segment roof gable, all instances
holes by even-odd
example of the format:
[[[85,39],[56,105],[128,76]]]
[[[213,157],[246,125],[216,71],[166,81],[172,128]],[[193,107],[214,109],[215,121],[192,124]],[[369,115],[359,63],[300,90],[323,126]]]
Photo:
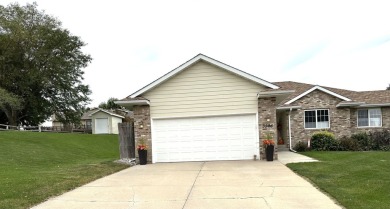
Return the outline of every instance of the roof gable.
[[[345,101],[352,101],[352,100],[348,98],[334,92],[326,89],[320,86],[315,86],[313,87],[299,95],[286,102],[285,104],[290,104],[294,102],[308,94],[314,91],[315,90],[319,90],[325,93],[329,94]]]
[[[98,109],[89,114],[89,116],[91,116],[99,112],[103,112],[115,117],[124,118],[125,118],[125,117],[111,112],[100,108],[98,108]]]
[[[219,61],[213,59],[202,54],[198,54],[198,55],[171,71],[154,81],[146,86],[130,95],[129,97],[132,98],[136,97],[152,89],[158,85],[164,82],[175,75],[194,64],[194,63],[198,62],[202,60],[209,63],[219,67],[234,74],[252,81],[254,82],[273,89],[278,89],[279,87],[269,82],[252,75],[240,70],[223,63]]]

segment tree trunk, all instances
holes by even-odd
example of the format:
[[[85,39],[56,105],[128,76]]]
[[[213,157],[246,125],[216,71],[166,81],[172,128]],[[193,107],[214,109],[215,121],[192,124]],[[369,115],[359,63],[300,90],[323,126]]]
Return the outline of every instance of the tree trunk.
[[[17,115],[18,115],[16,111],[11,109],[5,108],[2,109],[7,117],[9,125],[16,126],[17,126],[18,122],[17,119]]]

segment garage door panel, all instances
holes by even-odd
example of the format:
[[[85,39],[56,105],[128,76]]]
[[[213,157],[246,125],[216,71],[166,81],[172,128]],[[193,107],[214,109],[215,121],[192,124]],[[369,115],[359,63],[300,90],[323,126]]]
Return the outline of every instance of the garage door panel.
[[[103,134],[109,133],[108,126],[108,118],[96,118],[95,121],[95,132],[96,134],[100,134],[105,133]]]
[[[228,160],[251,159],[256,152],[256,147],[258,143],[256,139],[256,114],[251,115],[224,116],[216,117],[192,118],[170,119],[157,119],[153,120],[153,142],[155,161],[159,162],[198,161],[215,160]]]

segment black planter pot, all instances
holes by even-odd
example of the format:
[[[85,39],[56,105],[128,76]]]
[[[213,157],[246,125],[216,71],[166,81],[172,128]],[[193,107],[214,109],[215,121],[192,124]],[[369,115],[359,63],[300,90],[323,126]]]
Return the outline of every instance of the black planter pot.
[[[274,145],[268,145],[265,150],[266,154],[266,160],[269,161],[273,161],[274,149]]]
[[[140,163],[140,165],[146,165],[147,163],[147,150],[138,150],[139,159]]]

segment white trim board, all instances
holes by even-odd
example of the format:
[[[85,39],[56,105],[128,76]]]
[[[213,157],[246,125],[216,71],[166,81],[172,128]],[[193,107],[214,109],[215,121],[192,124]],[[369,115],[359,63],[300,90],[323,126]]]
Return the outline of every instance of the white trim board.
[[[285,103],[286,104],[291,104],[291,103],[296,101],[306,95],[314,91],[315,90],[319,90],[336,97],[341,99],[345,101],[352,101],[352,100],[348,98],[331,91],[328,90],[320,86],[315,86],[310,89],[294,98]]]
[[[230,72],[250,80],[254,82],[268,87],[274,89],[279,89],[279,87],[271,83],[252,75],[240,70],[223,63],[219,61],[213,59],[202,54],[198,54],[198,55],[171,71],[144,87],[130,95],[129,98],[134,98],[146,92],[165,81],[178,73],[199,61],[202,60],[217,66]]]
[[[112,113],[103,109],[99,108],[98,109],[90,114],[89,115],[91,118],[92,116],[92,115],[96,114],[96,113],[101,111],[110,115],[113,116],[121,118],[125,118],[126,117],[113,113]]]

